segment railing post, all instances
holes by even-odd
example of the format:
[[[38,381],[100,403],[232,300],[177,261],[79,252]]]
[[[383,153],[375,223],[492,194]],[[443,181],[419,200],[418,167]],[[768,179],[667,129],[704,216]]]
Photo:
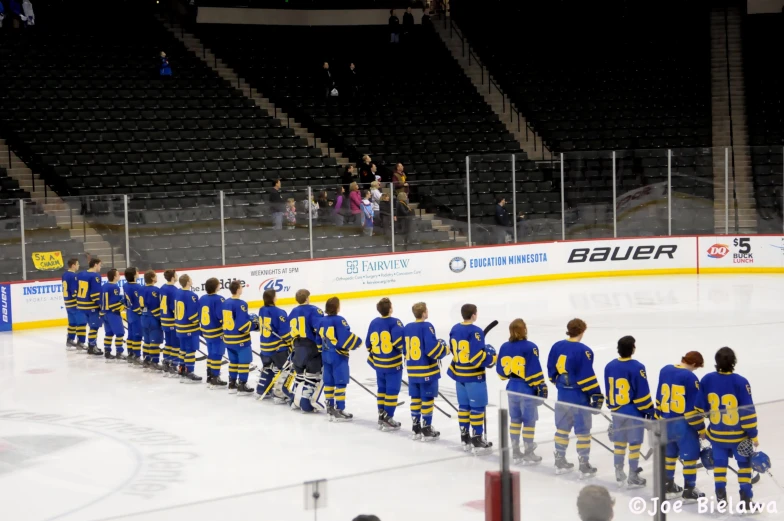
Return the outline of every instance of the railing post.
[[[725,146],[725,212],[725,235],[728,234],[729,220],[729,165],[728,167],[729,159],[729,150]]]
[[[27,280],[26,251],[26,246],[25,229],[24,206],[24,199],[19,199],[20,217],[21,244],[21,246],[23,280]]]
[[[312,211],[313,197],[312,188],[308,185],[308,218],[309,238],[309,242],[310,258],[313,259],[314,258],[313,247],[313,230]]]
[[[125,241],[126,263],[126,267],[131,266],[130,257],[129,227],[129,214],[128,195],[124,193],[123,198],[124,221],[125,227]]]
[[[617,197],[616,172],[616,153],[614,150],[612,153],[612,181],[613,185],[612,194],[613,216],[613,228],[614,238],[617,238],[617,203],[616,205]]]
[[[560,153],[560,167],[561,199],[561,206],[562,228],[562,240],[565,240],[565,192],[564,169],[564,157],[563,153]]]
[[[668,184],[667,188],[668,212],[668,236],[672,236],[672,175],[671,177],[672,150],[668,148],[668,178],[667,182]]]
[[[220,223],[221,245],[221,255],[222,265],[226,265],[225,244],[225,233],[224,198],[224,192],[222,189],[219,193],[220,211]]]
[[[466,155],[466,183],[467,217],[467,227],[468,247],[472,246],[471,214],[470,201],[470,157]]]
[[[31,168],[31,175],[32,189],[34,193],[36,188],[35,183],[35,175]]]
[[[517,192],[516,183],[516,156],[513,152],[512,157],[512,189],[513,223],[513,239],[515,244],[518,242],[517,221],[516,190]]]
[[[391,240],[391,244],[392,252],[395,253],[395,219],[394,204],[395,200],[394,191],[394,183],[389,183],[390,195],[390,212]]]

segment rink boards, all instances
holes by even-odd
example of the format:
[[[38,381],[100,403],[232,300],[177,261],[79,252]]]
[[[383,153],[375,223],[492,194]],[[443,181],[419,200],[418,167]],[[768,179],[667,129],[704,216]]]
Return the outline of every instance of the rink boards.
[[[260,306],[264,289],[276,289],[281,306],[293,304],[295,291],[305,288],[311,292],[313,301],[323,301],[334,295],[344,298],[368,297],[527,282],[592,277],[727,273],[784,273],[784,235],[758,235],[754,236],[706,236],[609,239],[522,244],[413,252],[206,268],[179,269],[178,274],[190,273],[197,294],[204,294],[203,285],[208,278],[215,277],[221,281],[221,294],[229,297],[228,284],[238,279],[244,288],[242,297],[252,308]],[[66,325],[60,279],[49,279],[0,284],[0,331]]]

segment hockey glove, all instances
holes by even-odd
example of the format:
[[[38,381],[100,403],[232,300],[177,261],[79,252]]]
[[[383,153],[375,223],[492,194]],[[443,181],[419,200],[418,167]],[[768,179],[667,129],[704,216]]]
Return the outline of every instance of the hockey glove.
[[[497,356],[495,348],[492,345],[486,344],[485,348],[485,352],[487,356],[483,367],[491,367],[495,365],[497,360]]]
[[[260,328],[260,321],[258,315],[254,314],[249,314],[249,317],[251,321],[251,331],[258,331]]]
[[[598,411],[602,408],[604,401],[604,396],[598,393],[590,395],[590,406]],[[593,414],[599,414],[597,412]]]
[[[657,415],[655,410],[653,408],[649,408],[649,409],[640,412],[645,420],[652,420],[657,419]]]
[[[546,385],[547,384],[541,383],[536,389],[536,395],[541,398],[543,399],[547,399],[548,397],[548,389]]]

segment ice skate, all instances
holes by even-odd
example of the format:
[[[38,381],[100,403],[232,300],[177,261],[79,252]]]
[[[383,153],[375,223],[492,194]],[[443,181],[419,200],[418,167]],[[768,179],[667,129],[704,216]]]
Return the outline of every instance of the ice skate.
[[[143,362],[142,361],[141,357],[137,355],[135,355],[130,361],[133,367],[142,367]]]
[[[254,393],[254,389],[253,389],[247,385],[247,382],[239,382],[237,385],[237,395],[240,396],[250,396]]]
[[[204,379],[192,372],[188,372],[183,375],[179,383],[192,384],[196,384],[201,382]]]
[[[219,375],[215,376],[210,377],[209,386],[210,389],[221,389],[226,387],[227,383],[227,382],[222,380]]]
[[[555,467],[557,476],[565,473],[570,472],[574,469],[574,464],[567,461],[564,455],[560,455],[556,452],[554,453],[555,459]]]
[[[482,435],[474,435],[471,439],[472,454],[476,456],[491,453],[493,445],[492,442],[488,442]]]
[[[95,346],[89,346],[87,350],[87,354],[96,356],[100,356],[104,354],[103,351]]]
[[[461,434],[461,442],[464,452],[468,452],[472,450],[471,437],[469,432],[467,428],[461,426],[460,430]]]
[[[339,422],[349,422],[353,420],[353,415],[342,410],[336,408],[332,408],[332,411],[330,415],[330,421]]]
[[[751,498],[745,493],[741,491],[740,496],[740,501],[738,505],[738,510],[740,510],[740,505],[743,505],[746,513],[754,513],[761,512],[764,507],[762,504],[753,502]]]
[[[534,451],[538,444],[532,443],[524,443],[524,451],[522,455],[522,465],[534,465],[538,464],[542,461],[542,457],[534,453]]]
[[[630,472],[627,482],[628,488],[637,488],[644,487],[648,481],[640,476],[639,472]]]
[[[698,501],[700,498],[705,497],[705,494],[695,487],[686,487],[683,491],[682,498],[686,501]]]
[[[290,402],[288,398],[286,397],[282,397],[274,396],[273,399],[273,403],[277,405],[286,405]]]
[[[427,425],[421,429],[421,441],[426,442],[437,441],[440,437],[440,432],[435,430],[431,425]]]
[[[228,390],[229,394],[237,394],[237,384],[236,380],[231,379],[228,383]]]
[[[107,363],[112,363],[116,361],[116,356],[112,355],[111,352],[107,351],[104,353],[104,357]]]
[[[142,368],[144,372],[149,372],[151,369],[152,362],[148,359],[144,359],[142,363]]]
[[[422,438],[422,430],[421,425],[419,421],[414,421],[412,424],[412,432],[411,439],[415,441],[421,440]]]
[[[580,478],[585,479],[592,477],[597,473],[597,469],[590,464],[588,458],[584,458],[580,457],[579,460],[579,471],[581,475]]]
[[[392,431],[400,429],[401,423],[396,421],[391,417],[385,411],[379,414],[378,425],[379,430],[386,431]]]
[[[624,486],[626,482],[628,477],[624,471],[623,465],[615,465],[615,477],[616,481],[619,486]]]
[[[87,349],[87,345],[84,342],[80,341],[74,344],[76,348],[78,353],[85,353]]]
[[[673,499],[679,497],[683,492],[683,488],[678,485],[673,481],[668,480],[665,484],[665,492],[667,499]]]
[[[514,464],[521,464],[523,460],[523,453],[520,449],[520,445],[519,442],[512,442],[512,460]]]
[[[726,488],[716,489],[716,503],[719,504],[723,501],[727,506],[727,495]]]
[[[73,340],[67,340],[66,343],[66,350],[69,351],[75,351],[77,348],[77,343]]]
[[[127,362],[127,356],[121,353],[119,353],[115,355],[115,358],[117,362]]]

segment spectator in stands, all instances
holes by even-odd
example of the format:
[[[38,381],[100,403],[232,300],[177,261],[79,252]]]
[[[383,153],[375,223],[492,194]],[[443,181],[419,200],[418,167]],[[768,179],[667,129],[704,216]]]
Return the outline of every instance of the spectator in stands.
[[[511,225],[508,210],[505,208],[506,202],[505,198],[501,196],[498,200],[495,210],[495,235],[497,244],[505,244],[507,241],[507,231]]]
[[[287,224],[289,229],[293,229],[296,225],[296,204],[294,198],[290,198],[286,200],[285,212],[285,216]]]
[[[349,95],[353,98],[359,97],[360,91],[360,78],[355,65],[352,61],[349,67],[349,71],[346,80],[346,82],[349,88]]]
[[[163,78],[172,78],[172,70],[169,61],[165,52],[161,51],[160,56],[161,60],[160,71],[160,76]]]
[[[362,224],[363,234],[367,236],[373,236],[374,216],[374,212],[371,200],[371,192],[367,190],[362,200]]]
[[[24,15],[24,20],[27,27],[31,27],[35,25],[35,15],[33,9],[32,3],[28,0],[23,0],[22,7]]]
[[[413,37],[414,27],[414,18],[412,12],[411,7],[407,7],[406,11],[403,16],[402,26],[403,30],[403,39],[404,43],[410,43],[410,39]]]
[[[360,181],[364,183],[364,180],[369,180],[368,183],[372,181],[371,176],[371,171],[373,164],[371,158],[368,154],[362,155],[362,159],[358,166],[359,166],[359,171]]]
[[[278,230],[282,229],[282,224],[284,215],[285,207],[284,201],[281,192],[281,179],[276,179],[274,186],[271,190],[269,196],[269,201],[273,219],[273,228]]]
[[[516,225],[517,227],[517,242],[526,242],[526,239],[532,236],[533,232],[531,226],[527,220],[525,214],[521,212],[518,216]]]
[[[352,182],[350,185],[349,198],[349,202],[350,216],[347,222],[355,224],[358,223],[359,216],[362,210],[362,198],[360,194],[359,188],[356,182]]]
[[[316,203],[319,208],[319,218],[322,223],[329,221],[332,212],[330,210],[334,203],[329,198],[327,191],[322,191],[318,198]]]
[[[582,521],[611,521],[614,516],[613,508],[616,501],[611,497],[607,488],[596,485],[587,485],[579,493],[577,501],[578,515]]]
[[[2,1],[0,1],[0,27],[1,29],[3,25],[3,21],[5,17],[4,7]]]
[[[348,192],[350,188],[351,183],[355,182],[357,178],[357,175],[355,166],[350,164],[351,165],[347,165],[341,177],[341,183],[346,191]]]
[[[388,23],[390,34],[390,43],[394,44],[399,43],[400,39],[400,20],[396,15],[394,9],[390,10],[390,15]]]
[[[368,164],[363,161],[360,167],[359,174],[359,180],[360,188],[364,190],[369,189],[372,182],[376,180],[376,165],[372,162]],[[369,156],[365,156],[369,161]]]
[[[424,28],[431,24],[431,20],[430,16],[429,7],[425,4],[422,9],[423,11],[421,22]]]
[[[335,200],[333,210],[333,221],[336,226],[342,226],[344,223],[344,207],[346,203],[344,195],[346,190],[340,185],[336,190],[335,196]]]
[[[389,192],[385,190],[382,194],[379,204],[379,222],[376,228],[380,228],[383,233],[387,234],[391,233],[394,218],[392,214],[392,209],[393,203],[390,202],[391,198]]]
[[[413,226],[413,211],[409,205],[408,196],[406,192],[399,192],[397,198],[397,202],[394,219],[397,224],[396,231],[396,241],[403,247],[407,248],[409,244]]]
[[[398,192],[405,192],[408,196],[409,192],[409,186],[406,181],[407,177],[404,170],[402,163],[397,163],[395,172],[393,173],[393,177],[392,182],[394,183],[395,191]]]
[[[315,193],[308,199],[302,200],[304,212],[310,212],[310,220],[315,224],[318,220],[320,206],[319,205],[315,198]]]
[[[335,82],[331,72],[329,69],[329,63],[325,61],[323,64],[322,73],[322,82],[326,99],[329,100],[331,96],[332,96],[337,94],[333,94],[333,89],[336,93],[337,91],[335,88]]]
[[[381,201],[382,195],[380,188],[380,181],[373,181],[370,185],[371,199],[371,203],[373,207],[374,213],[377,215],[379,211],[379,202]]]

